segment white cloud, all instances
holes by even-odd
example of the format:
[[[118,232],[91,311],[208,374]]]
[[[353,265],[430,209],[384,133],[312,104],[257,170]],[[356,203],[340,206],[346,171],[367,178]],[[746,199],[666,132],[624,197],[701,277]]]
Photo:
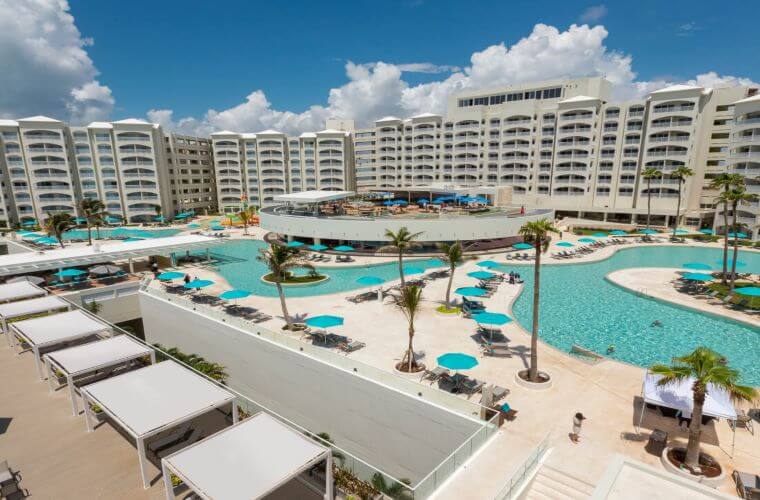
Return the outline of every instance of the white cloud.
[[[0,116],[14,118],[38,114],[45,114],[75,122],[106,118],[114,106],[114,100],[110,90],[97,81],[98,72],[84,48],[93,44],[92,39],[84,38],[76,27],[66,0],[0,0],[0,90]]]
[[[396,66],[403,72],[429,73],[431,74],[452,72],[461,70],[458,66],[444,65],[438,65],[427,62],[421,63],[413,63],[397,64]]]
[[[696,23],[692,21],[693,22],[688,22],[681,25],[678,28],[676,35],[682,37],[688,37],[693,35],[697,31],[701,29]]]
[[[580,20],[585,23],[590,23],[597,22],[607,15],[608,11],[607,7],[601,3],[600,5],[592,6],[588,7],[580,16]]]

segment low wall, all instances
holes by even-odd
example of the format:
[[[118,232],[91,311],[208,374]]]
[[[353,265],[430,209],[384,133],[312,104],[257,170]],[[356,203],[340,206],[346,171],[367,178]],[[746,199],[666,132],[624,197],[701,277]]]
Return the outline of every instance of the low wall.
[[[120,283],[112,285],[62,294],[65,298],[75,303],[86,307],[89,302],[96,301],[102,307],[97,315],[112,323],[119,323],[140,318],[141,314],[139,299],[140,281],[132,281],[125,283]]]
[[[199,354],[207,359],[224,365],[229,375],[229,386],[312,432],[327,432],[339,447],[393,476],[410,479],[413,485],[425,476],[482,426],[480,422],[419,398],[414,397],[258,336],[256,326],[252,324],[245,330],[199,313],[158,296],[142,291],[139,296],[147,342],[179,347],[182,352]]]

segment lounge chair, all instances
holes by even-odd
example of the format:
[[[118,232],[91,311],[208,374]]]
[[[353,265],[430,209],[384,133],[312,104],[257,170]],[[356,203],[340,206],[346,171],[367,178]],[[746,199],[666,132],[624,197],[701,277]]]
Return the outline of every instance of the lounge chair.
[[[737,418],[734,422],[733,426],[734,430],[738,427],[743,427],[747,429],[754,436],[753,420],[752,416],[748,415],[745,411],[741,410],[737,414]]]
[[[431,384],[440,378],[444,376],[449,376],[450,374],[449,370],[443,367],[439,366],[431,370],[425,370],[420,380],[422,381],[427,379],[431,381]]]
[[[338,347],[344,352],[349,353],[362,348],[366,346],[364,342],[348,339],[346,341],[339,343]]]
[[[15,498],[24,498],[29,496],[29,492],[22,489],[18,484],[21,479],[19,472],[13,472],[9,466],[7,461],[2,461],[0,464],[0,498],[6,499]]]
[[[503,398],[509,394],[510,390],[506,388],[504,388],[500,386],[493,386],[491,389],[492,397],[494,402],[499,400]]]
[[[760,499],[760,476],[753,474],[736,470],[731,474],[736,484],[737,493],[741,498],[755,500]]]
[[[485,385],[485,382],[472,378],[465,378],[457,383],[457,386],[460,392],[470,395],[475,393],[480,392]]]
[[[511,356],[511,352],[508,346],[504,344],[484,343],[481,347],[483,356]]]
[[[491,408],[494,411],[500,414],[500,424],[503,423],[503,420],[512,421],[516,418],[518,411],[511,408],[511,406],[507,403],[505,403],[500,405],[496,405]]]

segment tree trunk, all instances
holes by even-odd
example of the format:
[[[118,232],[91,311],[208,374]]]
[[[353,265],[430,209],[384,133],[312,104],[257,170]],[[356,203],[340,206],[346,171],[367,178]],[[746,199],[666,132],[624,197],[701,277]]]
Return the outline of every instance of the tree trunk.
[[[282,311],[287,325],[289,330],[292,330],[292,323],[287,307],[284,292],[279,277],[276,280],[276,286],[279,296]]]
[[[408,373],[412,373],[412,368],[414,364],[413,335],[414,337],[414,326],[413,321],[410,320],[408,333],[409,339],[408,349],[407,353],[408,359]]]
[[[647,206],[647,229],[650,229],[651,207],[651,179],[647,179],[647,189],[648,193]]]
[[[735,283],[736,271],[738,255],[738,231],[737,222],[738,202],[734,202],[732,205],[733,211],[733,226],[734,240],[733,257],[732,261],[730,278],[729,287],[729,294],[732,293],[735,287]],[[729,237],[726,235],[726,239]]]
[[[398,262],[400,278],[400,282],[402,287],[405,286],[405,279],[403,269],[403,251],[399,249],[398,258]]]
[[[675,217],[675,221],[673,231],[673,237],[676,237],[676,232],[678,228],[679,219],[680,215],[681,195],[682,182],[679,178],[678,185],[678,195],[677,208]]]
[[[531,350],[529,376],[530,381],[534,382],[538,382],[538,345],[539,311],[540,277],[540,269],[541,241],[537,239],[536,246],[536,253],[534,273],[533,313],[533,319],[531,341]]]
[[[706,394],[703,390],[695,388],[693,396],[693,409],[691,417],[691,421],[689,427],[689,438],[686,451],[685,465],[693,468],[699,466],[699,458],[701,431],[701,423],[704,403]]]
[[[452,265],[450,269],[450,275],[447,286],[445,299],[447,307],[451,307],[450,294],[452,286],[455,269],[455,266]]]
[[[722,284],[727,285],[727,270],[728,248],[728,204],[727,200],[724,204],[724,209],[723,213],[724,221],[724,247],[723,249]],[[726,192],[728,192],[728,188],[726,188]]]
[[[87,223],[88,241],[88,246],[91,246],[92,244],[91,231],[91,226],[88,218]]]

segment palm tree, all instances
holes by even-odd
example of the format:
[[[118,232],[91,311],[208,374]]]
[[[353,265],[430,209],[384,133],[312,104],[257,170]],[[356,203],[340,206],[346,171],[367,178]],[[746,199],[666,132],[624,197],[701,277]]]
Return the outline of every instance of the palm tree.
[[[252,215],[253,215],[249,209],[244,209],[237,214],[244,226],[244,234],[247,235],[248,233],[248,226],[252,219]]]
[[[739,233],[737,221],[738,215],[738,205],[752,202],[758,200],[758,196],[747,192],[745,186],[740,186],[730,190],[725,196],[728,202],[730,202],[732,210],[732,225],[734,237],[733,240],[733,255],[729,285],[729,294],[733,292],[735,286],[735,282],[738,253],[738,233]],[[725,239],[729,237],[728,232],[726,232]]]
[[[412,373],[417,366],[413,348],[413,339],[415,332],[414,320],[419,312],[422,300],[422,287],[415,285],[401,286],[399,293],[392,296],[393,303],[404,315],[408,322],[408,346],[403,356],[399,366],[407,365],[407,372]]]
[[[441,243],[437,245],[442,253],[441,260],[448,264],[450,273],[446,291],[445,300],[447,307],[451,307],[450,294],[452,286],[455,268],[463,262],[463,249],[461,243],[457,241],[453,244]]]
[[[752,387],[738,385],[739,373],[725,364],[725,358],[716,352],[704,347],[699,347],[691,353],[684,356],[674,358],[671,365],[658,364],[651,367],[651,372],[662,376],[657,385],[664,386],[680,383],[685,380],[693,379],[692,387],[693,397],[693,407],[691,419],[689,426],[689,438],[686,452],[685,465],[693,469],[699,466],[699,454],[703,408],[709,389],[716,389],[725,391],[733,401],[753,401],[758,399],[758,392]]]
[[[647,182],[647,221],[646,225],[648,230],[650,228],[651,208],[651,183],[652,179],[658,179],[662,177],[662,172],[657,169],[652,167],[648,167],[642,172],[642,176]]]
[[[675,237],[679,225],[681,200],[682,194],[682,187],[686,179],[694,174],[693,170],[685,166],[681,166],[671,172],[670,177],[678,181],[678,194],[677,207],[673,232],[673,237]]]
[[[559,233],[558,229],[547,219],[528,222],[520,228],[519,233],[525,241],[534,245],[536,251],[534,273],[533,308],[533,320],[531,340],[531,359],[529,371],[529,380],[533,382],[539,382],[538,373],[538,346],[539,324],[539,305],[540,283],[540,260],[541,254],[547,251],[551,240],[550,233]]]
[[[403,255],[405,251],[421,246],[415,240],[424,233],[420,232],[416,233],[410,233],[406,227],[402,227],[396,232],[387,229],[384,236],[391,242],[378,250],[382,252],[396,251],[398,254],[398,262],[400,278],[402,287],[405,286],[405,280],[403,270]]]
[[[270,244],[269,249],[260,249],[257,259],[265,264],[268,268],[275,283],[278,293],[284,318],[288,329],[292,331],[292,321],[288,312],[284,292],[282,286],[282,281],[286,279],[292,269],[299,268],[305,268],[311,271],[315,268],[309,262],[305,261],[301,252],[296,248],[287,247],[283,245],[275,244]]]
[[[162,210],[162,206],[160,205],[154,205],[154,210],[156,215],[155,218],[157,222],[161,222]]]
[[[93,223],[97,217],[101,216],[105,209],[105,205],[98,199],[85,198],[80,203],[80,208],[86,221],[88,237],[88,245],[92,245],[91,231]]]
[[[63,241],[63,233],[71,229],[76,226],[75,222],[71,215],[67,213],[52,214],[48,211],[45,226],[48,235],[52,235],[57,238],[61,248],[65,248]]]
[[[715,199],[716,206],[722,204],[723,208],[724,231],[726,235],[724,239],[723,251],[722,284],[727,284],[728,241],[728,208],[730,202],[725,195],[728,193],[732,186],[742,186],[744,183],[744,178],[739,174],[732,174],[722,173],[713,179],[710,185],[711,189],[722,189],[722,193]]]

